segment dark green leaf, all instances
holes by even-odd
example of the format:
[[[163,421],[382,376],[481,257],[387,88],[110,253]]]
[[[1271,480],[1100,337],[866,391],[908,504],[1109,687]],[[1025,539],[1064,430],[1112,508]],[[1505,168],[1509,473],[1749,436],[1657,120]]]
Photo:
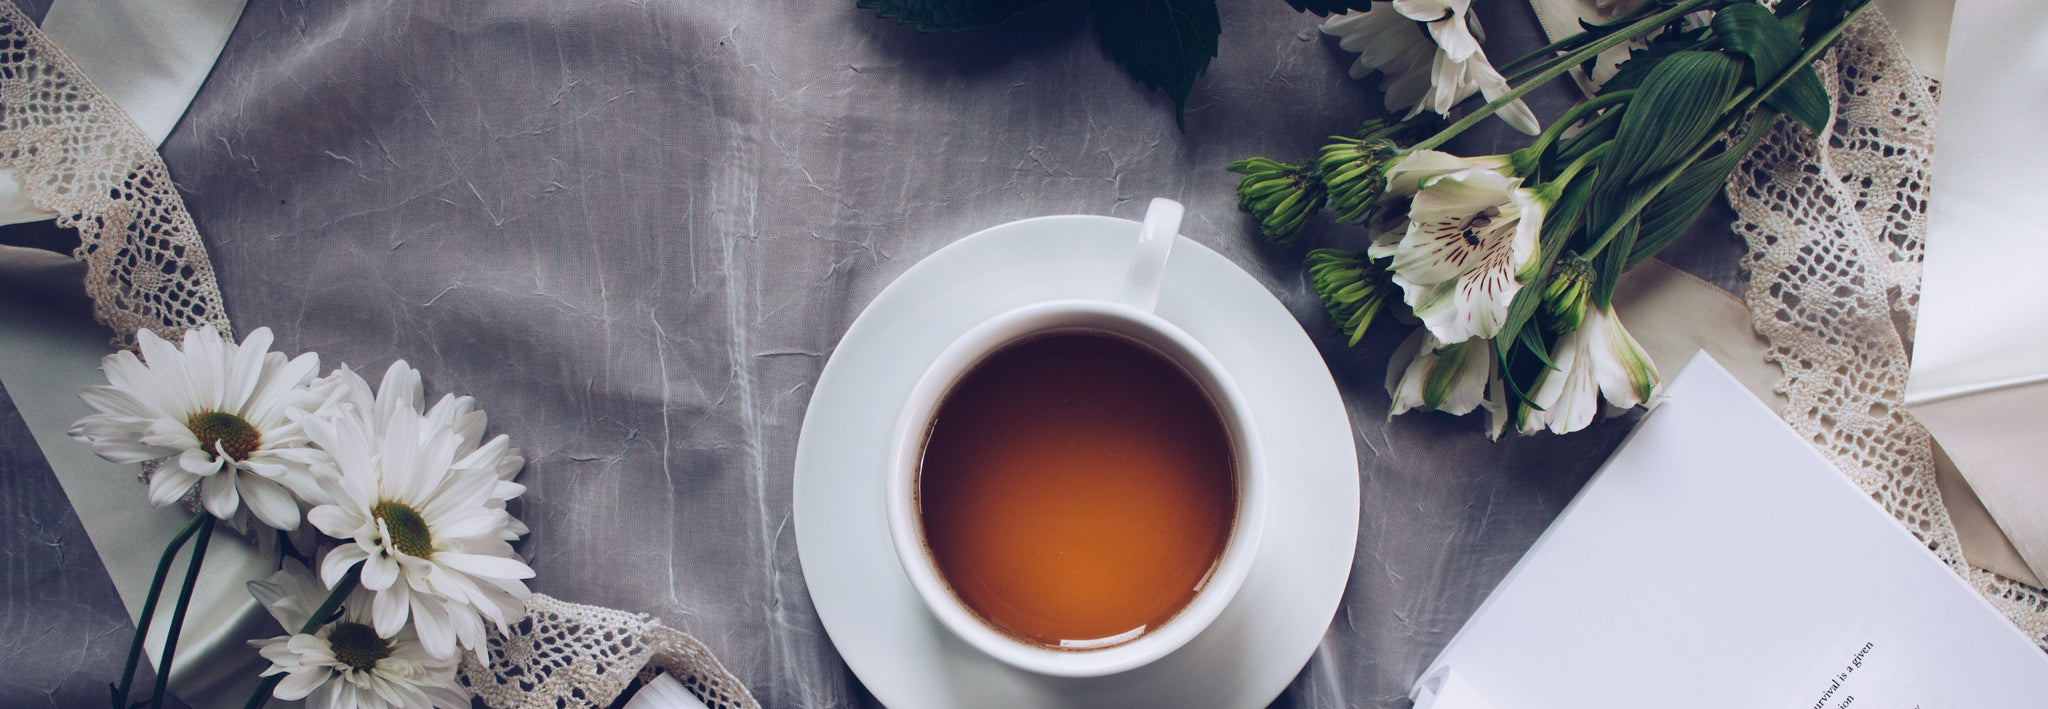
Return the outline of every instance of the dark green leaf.
[[[1681,236],[1719,192],[1742,156],[1731,151],[1725,152],[1696,162],[1685,169],[1676,180],[1647,204],[1642,215],[1641,230],[1625,264],[1625,268],[1631,268],[1650,258]]]
[[[1594,304],[1599,307],[1610,307],[1613,293],[1623,272],[1638,236],[1640,225],[1640,215],[1628,218],[1624,227],[1598,256],[1596,266],[1598,276],[1593,294]]]
[[[1660,61],[1650,72],[1636,97],[1626,107],[1614,140],[1614,148],[1603,163],[1601,182],[1615,185],[1627,185],[1658,174],[1685,157],[1708,133],[1738,86],[1742,71],[1740,63],[1718,51],[1683,51]]]
[[[1807,4],[1808,11],[1801,39],[1803,43],[1810,43],[1815,41],[1840,22],[1854,6],[1858,6],[1870,0],[1814,0]]]
[[[1566,165],[1584,155],[1594,148],[1607,143],[1614,135],[1619,124],[1619,119],[1624,111],[1620,108],[1614,108],[1602,113],[1577,135],[1570,138],[1565,138],[1556,152],[1555,166]]]
[[[1372,9],[1372,0],[1286,0],[1287,4],[1299,12],[1308,12],[1320,16],[1324,16],[1351,11],[1366,11]]]
[[[1736,5],[1720,11],[1713,20],[1713,29],[1722,47],[1748,58],[1752,70],[1751,84],[1760,88],[1772,83],[1795,62],[1803,50],[1797,33],[1782,20],[1759,5]],[[1828,99],[1817,76],[1810,67],[1801,67],[1788,81],[1765,99],[1770,106],[1792,117],[1817,135],[1825,130],[1828,116]]]
[[[1712,28],[1720,46],[1749,60],[1751,85],[1761,87],[1775,79],[1803,50],[1796,33],[1761,5],[1739,4],[1720,10],[1712,20]]]
[[[1177,124],[1185,130],[1184,109],[1195,78],[1204,73],[1211,59],[1216,55],[1221,31],[1220,18],[1213,0],[1093,0],[1091,6],[1099,39],[1104,47],[1136,79],[1148,87],[1163,90],[1174,100]]]
[[[1046,0],[857,0],[856,7],[875,10],[878,17],[897,20],[901,24],[913,24],[922,32],[953,31],[997,24],[1026,9],[1043,3]]]
[[[1788,82],[1766,97],[1765,104],[1791,117],[1818,137],[1826,131],[1830,113],[1829,99],[1817,75],[1810,65],[1798,69]]]
[[[1524,328],[1517,338],[1526,351],[1536,358],[1546,369],[1557,369],[1556,365],[1550,360],[1547,350],[1547,345],[1543,340],[1540,328]]]

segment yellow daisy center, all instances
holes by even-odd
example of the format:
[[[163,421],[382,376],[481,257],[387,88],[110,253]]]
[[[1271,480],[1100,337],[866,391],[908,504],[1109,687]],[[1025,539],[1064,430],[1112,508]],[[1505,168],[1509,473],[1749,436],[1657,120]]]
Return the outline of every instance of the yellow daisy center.
[[[434,550],[431,533],[427,524],[418,511],[402,503],[387,500],[377,503],[372,509],[373,517],[383,521],[390,537],[387,541],[390,545],[411,556],[421,558],[428,558]]]
[[[235,461],[243,461],[261,445],[261,433],[252,425],[237,415],[216,411],[206,411],[193,414],[187,421],[188,430],[198,439],[201,448],[209,453],[215,453],[218,448],[225,451],[228,458]]]
[[[328,640],[337,661],[357,672],[371,672],[376,666],[377,662],[392,655],[392,649],[389,641],[379,636],[373,628],[365,624],[343,621],[331,626]]]

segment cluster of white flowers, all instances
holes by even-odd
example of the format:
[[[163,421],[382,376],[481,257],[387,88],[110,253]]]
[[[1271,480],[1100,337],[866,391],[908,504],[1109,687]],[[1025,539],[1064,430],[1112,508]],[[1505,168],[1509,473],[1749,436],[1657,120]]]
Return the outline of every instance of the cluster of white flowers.
[[[1391,358],[1387,381],[1394,415],[1419,407],[1461,415],[1482,407],[1489,413],[1489,434],[1497,437],[1510,428],[1526,434],[1542,430],[1565,434],[1589,426],[1604,401],[1611,409],[1627,409],[1649,400],[1659,379],[1653,363],[1610,308],[1591,303],[1577,274],[1560,274],[1545,297],[1545,307],[1570,316],[1555,319],[1556,338],[1547,357],[1552,367],[1540,373],[1526,403],[1509,412],[1492,339],[1500,335],[1513,301],[1539,265],[1536,248],[1550,200],[1522,185],[1504,157],[1463,158],[1435,151],[1414,151],[1388,169],[1385,201],[1408,200],[1407,218],[1381,224],[1367,253],[1386,260],[1391,282],[1400,287],[1405,302],[1423,324]]]
[[[1371,10],[1332,15],[1320,28],[1323,32],[1340,38],[1340,47],[1361,54],[1349,71],[1355,80],[1375,71],[1383,74],[1380,85],[1388,111],[1407,110],[1410,117],[1428,109],[1442,116],[1477,92],[1490,102],[1511,91],[1507,79],[1494,68],[1480,46],[1485,34],[1468,0],[1396,0],[1392,2],[1373,2]],[[1541,129],[1534,115],[1519,98],[1495,114],[1523,133],[1534,135]]]
[[[81,419],[69,432],[109,461],[152,465],[149,500],[159,508],[196,495],[208,514],[243,525],[242,509],[277,530],[295,530],[303,517],[335,545],[320,556],[318,581],[297,561],[249,589],[292,635],[254,642],[273,664],[264,675],[285,674],[272,696],[320,707],[469,706],[468,694],[455,679],[459,647],[484,661],[486,619],[502,631],[522,617],[532,571],[509,545],[528,530],[505,507],[526,489],[512,480],[525,462],[504,436],[484,442],[485,415],[469,397],[446,396],[426,410],[419,374],[402,361],[391,364],[377,390],[346,366],[317,379],[318,355],[293,357],[269,351],[273,335],[260,327],[237,346],[209,328],[186,332],[181,349],[146,330],[138,333],[142,358],[125,351],[108,356],[101,365],[110,383],[85,389],[81,396],[96,413]],[[321,602],[356,577],[341,612],[302,633]]]

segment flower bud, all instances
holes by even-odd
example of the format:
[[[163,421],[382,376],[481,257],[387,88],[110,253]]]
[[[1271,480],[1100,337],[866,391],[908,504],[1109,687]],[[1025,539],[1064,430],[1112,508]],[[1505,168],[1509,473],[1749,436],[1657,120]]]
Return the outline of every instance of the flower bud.
[[[1553,331],[1563,333],[1576,331],[1582,323],[1593,288],[1593,270],[1590,263],[1578,255],[1569,255],[1561,263],[1544,291],[1542,306]]]
[[[1335,141],[1322,149],[1318,164],[1337,218],[1341,222],[1362,223],[1371,218],[1386,187],[1388,169],[1402,157],[1402,152],[1393,142],[1382,139],[1352,139],[1332,136]]]
[[[1348,336],[1348,345],[1356,345],[1375,318],[1386,307],[1390,286],[1386,269],[1354,252],[1326,248],[1309,251],[1306,261],[1313,288],[1331,316],[1333,323]]]
[[[1239,207],[1258,221],[1261,235],[1280,246],[1289,246],[1298,238],[1309,216],[1326,204],[1326,190],[1308,165],[1278,162],[1265,158],[1251,158],[1234,163],[1227,169],[1245,175],[1238,186]]]

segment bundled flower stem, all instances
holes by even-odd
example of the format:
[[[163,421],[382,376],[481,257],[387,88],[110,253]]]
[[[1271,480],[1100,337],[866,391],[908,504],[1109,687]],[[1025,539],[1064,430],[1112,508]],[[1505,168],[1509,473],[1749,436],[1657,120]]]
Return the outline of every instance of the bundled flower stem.
[[[190,562],[171,618],[159,667],[159,677],[154,687],[150,704],[151,709],[161,709],[174,664],[179,637],[213,531],[217,518],[211,515],[199,515],[200,523],[193,546]],[[138,633],[146,632],[144,628],[138,627]]]
[[[141,655],[146,635],[145,631],[152,623],[155,609],[158,604],[164,584],[177,554],[198,530],[208,515],[202,513],[196,516],[178,533],[170,540],[161,556],[136,624],[137,631],[133,636],[118,686],[110,685],[112,706],[125,709],[132,686],[133,677]]]
[[[1711,201],[1741,158],[1781,115],[1815,133],[1826,129],[1828,98],[1810,64],[1871,6],[1868,0],[1785,0],[1771,10],[1751,0],[1652,0],[1625,17],[1551,44],[1506,65],[1511,88],[1485,91],[1488,102],[1419,140],[1435,119],[1412,109],[1406,118],[1369,120],[1354,137],[1331,137],[1313,161],[1295,164],[1254,157],[1231,166],[1248,177],[1239,184],[1240,205],[1258,219],[1262,235],[1284,247],[1299,239],[1320,207],[1331,206],[1335,222],[1366,225],[1365,248],[1316,249],[1306,257],[1313,287],[1350,344],[1357,344],[1382,308],[1411,309],[1430,337],[1413,339],[1390,364],[1389,391],[1427,381],[1409,405],[1461,414],[1475,409],[1482,374],[1495,382],[1486,386],[1490,432],[1574,431],[1589,424],[1600,402],[1624,409],[1648,399],[1658,382],[1655,369],[1611,310],[1620,275],[1672,243]],[[1523,148],[1507,155],[1463,158],[1437,150],[1491,114],[1520,108],[1522,96],[1628,42],[1636,47],[1596,94],[1567,111]],[[1341,36],[1343,49],[1364,53],[1352,73],[1412,71],[1415,32],[1400,30],[1401,16],[1384,15],[1367,23],[1357,12],[1331,18],[1324,31]],[[1466,51],[1461,14],[1429,15],[1425,31],[1444,45],[1445,56],[1485,57]],[[1391,75],[1382,85],[1415,94],[1412,74]],[[1450,364],[1456,364],[1459,397],[1441,396]],[[1488,367],[1474,365],[1472,339],[1492,353]],[[1400,41],[1398,50],[1368,46],[1372,41]],[[1392,12],[1376,2],[1368,13]]]

